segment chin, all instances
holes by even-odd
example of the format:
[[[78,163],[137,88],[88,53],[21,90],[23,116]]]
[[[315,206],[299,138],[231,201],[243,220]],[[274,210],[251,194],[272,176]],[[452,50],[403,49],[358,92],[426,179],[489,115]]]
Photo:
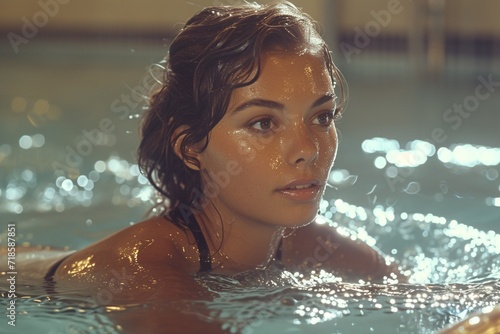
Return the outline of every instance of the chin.
[[[316,216],[317,218],[319,208],[315,208],[314,210],[310,210],[298,212],[292,210],[288,211],[286,215],[283,216],[283,218],[287,217],[284,227],[301,227],[306,226],[315,221]]]

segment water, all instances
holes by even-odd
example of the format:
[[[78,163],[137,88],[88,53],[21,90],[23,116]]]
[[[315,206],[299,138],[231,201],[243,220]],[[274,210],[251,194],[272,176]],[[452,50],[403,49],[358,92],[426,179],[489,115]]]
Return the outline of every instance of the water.
[[[222,322],[226,331],[249,333],[433,333],[474,313],[500,303],[500,228],[499,148],[496,115],[500,97],[496,92],[456,130],[442,120],[442,113],[474,92],[478,75],[467,76],[463,81],[432,85],[410,80],[403,86],[400,77],[367,78],[347,69],[346,75],[351,87],[351,99],[348,112],[340,123],[340,151],[321,210],[336,228],[377,247],[400,262],[412,274],[408,284],[385,283],[379,284],[343,280],[331,273],[315,271],[298,273],[285,271],[277,265],[265,270],[258,270],[231,277],[204,274],[197,279],[217,295],[212,302],[189,302],[210,323]],[[134,87],[141,86],[150,64],[159,59],[163,50],[138,44],[131,53],[124,45],[89,46],[46,44],[33,40],[26,51],[14,57],[3,51],[0,69],[5,89],[0,90],[0,216],[2,224],[15,223],[17,245],[47,245],[63,248],[78,249],[142,219],[149,206],[150,188],[139,174],[133,152],[137,144],[137,116],[141,110],[139,102],[124,114],[111,107]],[[132,317],[154,311],[150,305],[120,305],[104,307],[91,298],[77,297],[69,287],[66,295],[52,295],[40,290],[41,282],[18,282],[16,330],[0,320],[1,333],[113,333],[121,330],[113,318],[117,315]],[[430,135],[438,125],[449,135],[445,142],[437,143]],[[189,303],[165,301],[158,309],[184,308]],[[96,129],[109,128],[115,126],[102,137],[92,137]],[[2,225],[0,240],[4,246],[7,229]],[[8,300],[2,297],[0,308],[6,308]],[[0,282],[5,297],[6,283]],[[51,56],[60,53],[60,59]]]
[[[266,270],[257,270],[230,277],[215,275],[201,275],[197,280],[218,295],[212,302],[195,302],[208,310],[207,322],[223,322],[223,327],[235,333],[268,333],[272,331],[306,333],[347,333],[354,332],[372,333],[433,333],[442,328],[486,307],[500,304],[500,236],[492,232],[486,233],[454,221],[448,222],[438,219],[427,222],[412,218],[395,217],[390,224],[378,224],[372,211],[362,223],[359,216],[352,218],[338,212],[333,216],[337,224],[358,232],[355,236],[370,242],[368,235],[376,236],[377,246],[401,261],[404,266],[413,270],[409,284],[377,284],[361,282],[347,282],[332,274],[322,271],[314,271],[299,273],[285,271],[277,264]],[[34,286],[17,286],[18,290],[26,293],[18,302],[17,330],[24,332],[44,328],[49,332],[60,333],[118,333],[118,327],[107,319],[106,314],[110,312],[134,313],[148,306],[130,306],[102,307],[88,298],[70,298],[62,296],[34,295],[30,291]],[[7,307],[4,299],[1,307]],[[339,207],[346,206],[343,202]]]

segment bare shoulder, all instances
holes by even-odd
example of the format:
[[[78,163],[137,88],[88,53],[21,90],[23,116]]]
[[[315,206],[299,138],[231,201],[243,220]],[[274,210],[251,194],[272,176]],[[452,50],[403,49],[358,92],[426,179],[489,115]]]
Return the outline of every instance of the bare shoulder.
[[[330,270],[347,276],[351,276],[366,279],[380,279],[393,273],[401,280],[404,280],[398,269],[396,264],[387,262],[383,255],[378,250],[353,236],[345,233],[340,233],[323,219],[319,216],[315,221],[308,225],[297,229],[289,238],[284,239],[283,248],[283,258],[286,264],[296,265],[310,267],[319,267]]]
[[[182,230],[163,217],[154,217],[126,228],[67,257],[61,264],[55,274],[55,279],[59,281],[64,280],[84,282],[101,281],[113,271],[127,270],[128,272],[141,273],[168,270],[188,274],[196,271],[193,259],[197,257],[196,245],[193,245],[188,233]]]

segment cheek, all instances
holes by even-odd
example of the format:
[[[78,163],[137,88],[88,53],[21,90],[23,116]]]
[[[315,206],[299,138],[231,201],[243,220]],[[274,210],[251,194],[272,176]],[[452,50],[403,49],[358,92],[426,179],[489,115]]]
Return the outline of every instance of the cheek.
[[[253,138],[240,133],[227,132],[222,136],[220,135],[212,137],[205,151],[200,155],[203,167],[208,172],[216,173],[228,170],[228,166],[238,165],[242,170],[247,170],[246,166],[257,160],[259,153],[263,150],[264,146]]]
[[[326,163],[332,163],[335,159],[338,147],[337,137],[337,133],[334,127],[322,141],[320,145],[320,151],[325,152],[321,155],[323,156]]]
[[[287,145],[278,138],[252,136],[244,133],[238,132],[228,132],[221,136],[213,136],[210,141],[208,146],[201,156],[203,168],[212,173],[227,172],[233,175],[235,170],[239,171],[238,176],[258,171],[267,170],[280,170],[284,165],[283,149]],[[335,128],[330,129],[332,130],[317,136],[317,141],[319,152],[321,167],[329,168],[335,158],[337,147],[337,136]]]
[[[276,140],[271,137],[257,136],[246,133],[237,133],[231,138],[225,141],[224,145],[226,145],[228,150],[231,150],[233,159],[237,160],[243,164],[253,165],[254,164],[265,164],[267,160],[274,160],[273,164],[275,165],[279,159],[279,149],[276,144]]]

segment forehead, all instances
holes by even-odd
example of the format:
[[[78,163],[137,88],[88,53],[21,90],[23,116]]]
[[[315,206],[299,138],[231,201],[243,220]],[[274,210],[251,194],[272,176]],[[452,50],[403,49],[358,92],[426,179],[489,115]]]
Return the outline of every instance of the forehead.
[[[333,93],[333,86],[327,68],[324,57],[318,52],[287,53],[276,51],[266,52],[262,57],[260,77],[253,84],[235,89],[232,94],[232,100],[237,100],[244,98],[248,95],[256,95],[274,100],[289,99],[296,95],[323,95],[327,93]]]

